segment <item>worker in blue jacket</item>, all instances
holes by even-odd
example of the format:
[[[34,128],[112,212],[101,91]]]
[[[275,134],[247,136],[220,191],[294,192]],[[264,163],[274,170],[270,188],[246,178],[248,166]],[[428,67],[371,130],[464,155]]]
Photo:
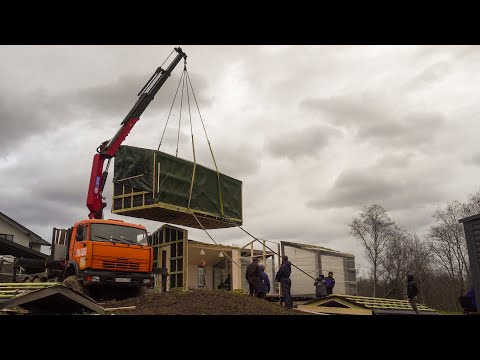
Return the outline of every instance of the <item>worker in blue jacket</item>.
[[[257,296],[263,299],[267,296],[265,295],[270,292],[270,283],[269,279],[268,274],[264,271],[265,269],[264,265],[259,265],[260,273],[260,278],[258,284],[258,289]]]
[[[477,308],[475,296],[474,288],[470,288],[466,293],[464,296],[460,296],[459,301],[461,305],[464,310],[464,313],[475,312],[477,312]]]
[[[328,275],[327,279],[326,277],[325,279],[327,294],[327,295],[331,295],[333,291],[333,289],[335,285],[335,281],[333,277],[333,272],[329,272]]]

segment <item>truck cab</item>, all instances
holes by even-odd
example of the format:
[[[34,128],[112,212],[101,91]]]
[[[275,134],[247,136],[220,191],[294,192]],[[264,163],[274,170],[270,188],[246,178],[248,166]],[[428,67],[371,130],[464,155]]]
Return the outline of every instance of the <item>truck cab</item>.
[[[100,292],[110,294],[116,294],[121,297],[136,296],[146,291],[146,287],[153,285],[153,275],[152,271],[153,249],[148,244],[147,232],[144,226],[125,222],[119,220],[87,219],[75,223],[72,228],[67,230],[62,241],[62,237],[55,234],[55,230],[59,231],[61,229],[54,229],[54,234],[52,255],[54,263],[61,262],[63,270],[62,278],[65,285],[88,295]]]

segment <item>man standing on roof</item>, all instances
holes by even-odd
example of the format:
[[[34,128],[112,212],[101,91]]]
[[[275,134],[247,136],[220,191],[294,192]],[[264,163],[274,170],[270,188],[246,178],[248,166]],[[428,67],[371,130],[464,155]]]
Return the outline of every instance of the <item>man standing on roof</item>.
[[[408,300],[418,316],[419,312],[416,304],[418,300],[417,296],[418,292],[418,289],[416,284],[414,280],[414,276],[412,275],[407,275],[407,294]]]
[[[314,283],[314,285],[316,289],[316,296],[317,298],[321,298],[327,295],[326,284],[326,282],[323,274],[320,274],[319,276]]]
[[[258,289],[260,277],[260,270],[258,262],[260,260],[257,258],[253,258],[252,263],[248,265],[246,271],[245,275],[249,285],[249,295],[252,296],[259,291],[258,290]]]
[[[275,277],[277,282],[280,282],[281,286],[283,300],[285,301],[285,307],[289,309],[293,308],[293,302],[290,291],[291,287],[291,281],[290,277],[291,271],[291,263],[286,255],[282,257],[282,264]]]
[[[333,289],[335,285],[335,281],[333,277],[333,272],[330,271],[328,274],[328,276],[325,280],[326,285],[327,295],[331,295],[333,291]]]

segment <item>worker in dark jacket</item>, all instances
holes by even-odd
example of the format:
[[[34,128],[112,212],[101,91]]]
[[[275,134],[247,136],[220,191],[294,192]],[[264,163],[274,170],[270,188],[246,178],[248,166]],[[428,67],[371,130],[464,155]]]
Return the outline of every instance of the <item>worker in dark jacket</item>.
[[[285,307],[290,309],[293,308],[293,302],[290,291],[291,289],[291,281],[290,277],[291,271],[291,263],[292,262],[288,261],[288,256],[283,256],[282,264],[275,277],[277,282],[280,282],[281,286],[282,293],[282,297],[285,303]]]
[[[407,294],[408,300],[413,308],[417,315],[419,314],[416,303],[417,303],[418,299],[417,295],[418,293],[418,289],[416,284],[414,280],[414,276],[412,275],[407,275]]]
[[[460,296],[459,299],[460,304],[464,310],[464,313],[477,312],[477,308],[475,296],[474,288],[472,288],[468,290],[464,296]]]
[[[325,278],[321,273],[314,283],[314,285],[316,288],[316,297],[320,298],[326,296],[327,294],[327,288]]]
[[[265,271],[264,272],[265,268],[263,265],[259,265],[260,272],[260,276],[258,290],[257,296],[263,299],[267,296],[265,295],[270,292],[270,283],[268,275]]]
[[[247,266],[246,273],[245,275],[249,285],[249,295],[252,296],[257,292],[258,292],[258,288],[260,276],[260,271],[258,261],[260,260],[257,258],[253,258],[252,263],[251,263]]]
[[[333,291],[333,289],[335,285],[335,281],[333,277],[333,272],[329,272],[328,275],[329,276],[325,279],[326,285],[326,287],[327,295],[331,295]]]
[[[218,285],[218,289],[221,289],[230,290],[230,286],[231,278],[230,280],[230,275],[229,273],[225,281],[223,282]]]
[[[230,290],[231,284],[231,278],[229,273],[225,281],[224,282],[225,287],[224,288],[228,290]]]

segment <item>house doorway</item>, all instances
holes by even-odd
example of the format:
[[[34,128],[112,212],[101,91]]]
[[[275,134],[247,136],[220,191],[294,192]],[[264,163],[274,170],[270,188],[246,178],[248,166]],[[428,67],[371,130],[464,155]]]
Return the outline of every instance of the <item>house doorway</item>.
[[[222,285],[230,274],[230,271],[229,260],[225,258],[213,266],[213,287],[214,289],[218,289],[222,288]]]

